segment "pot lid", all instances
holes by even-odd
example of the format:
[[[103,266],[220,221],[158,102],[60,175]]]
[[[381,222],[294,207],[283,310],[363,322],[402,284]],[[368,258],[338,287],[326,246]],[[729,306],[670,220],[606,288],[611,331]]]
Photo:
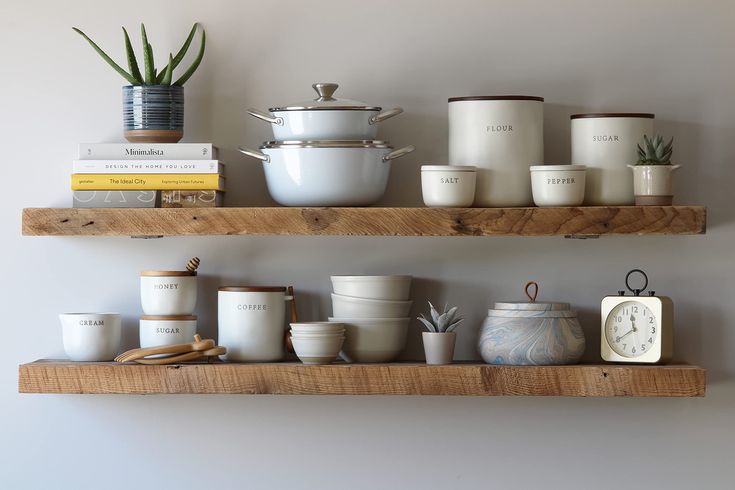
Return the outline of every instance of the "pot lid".
[[[563,311],[570,310],[570,304],[562,302],[537,302],[536,299],[539,289],[538,283],[531,281],[525,285],[525,293],[530,301],[510,301],[496,302],[494,309],[489,311],[505,310],[506,311],[533,311],[537,312],[548,311]]]
[[[391,149],[388,142],[379,140],[328,140],[298,141],[295,140],[291,141],[268,141],[263,143],[259,149],[290,148],[374,148]]]
[[[354,100],[336,98],[332,96],[339,86],[335,83],[320,82],[312,85],[313,89],[317,92],[318,97],[310,100],[296,102],[283,107],[270,108],[269,112],[286,111],[319,110],[353,110],[380,111],[382,107],[370,106],[363,102]]]
[[[582,171],[586,170],[586,165],[570,164],[565,165],[541,165],[531,166],[530,169],[531,172],[538,171]]]
[[[577,318],[577,311],[569,309],[563,310],[539,310],[535,311],[527,310],[508,310],[488,309],[488,317],[513,318]]]
[[[440,171],[447,172],[445,171],[464,172],[476,172],[476,166],[449,165],[421,165],[421,171]]]

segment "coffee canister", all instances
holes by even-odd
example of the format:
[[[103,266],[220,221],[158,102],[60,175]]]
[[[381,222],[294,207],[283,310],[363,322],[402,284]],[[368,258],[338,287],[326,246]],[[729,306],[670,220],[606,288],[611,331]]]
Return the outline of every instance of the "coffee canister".
[[[544,162],[543,125],[543,98],[532,96],[473,96],[449,98],[448,102],[449,124],[449,161],[451,165],[471,165],[477,167],[475,207],[507,207],[528,206],[532,204],[531,182],[529,167]]]
[[[585,197],[585,205],[634,205],[633,175],[626,166],[637,161],[636,145],[643,140],[643,134],[652,135],[654,130],[654,114],[646,113],[590,113],[571,115],[572,164],[587,165]]]
[[[294,312],[292,289],[284,287],[243,286],[245,287],[220,287],[218,294],[218,344],[226,348],[225,360],[239,362],[271,362],[281,360],[285,354],[286,318],[286,302],[292,301],[291,319],[295,317]]]

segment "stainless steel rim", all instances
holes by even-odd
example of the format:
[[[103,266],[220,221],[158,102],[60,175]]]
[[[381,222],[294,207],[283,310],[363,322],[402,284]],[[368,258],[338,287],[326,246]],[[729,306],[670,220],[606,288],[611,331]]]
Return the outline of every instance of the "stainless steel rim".
[[[331,106],[327,107],[321,106],[289,106],[285,107],[270,108],[269,112],[298,111],[316,110],[319,111],[343,110],[358,111],[380,112],[381,107],[371,106]]]
[[[287,149],[310,148],[366,148],[393,149],[386,141],[376,140],[330,140],[308,141],[292,141],[268,141],[263,143],[259,149]]]

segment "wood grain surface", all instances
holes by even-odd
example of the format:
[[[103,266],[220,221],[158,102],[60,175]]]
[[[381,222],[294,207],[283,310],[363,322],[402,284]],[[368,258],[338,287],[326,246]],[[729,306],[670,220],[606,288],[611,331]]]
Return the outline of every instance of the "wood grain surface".
[[[362,395],[547,396],[609,397],[618,396],[653,397],[684,397],[705,396],[705,370],[699,367],[683,365],[653,366],[607,365],[545,366],[494,366],[482,364],[461,363],[443,366],[431,366],[421,363],[363,364],[337,364],[326,366],[307,366],[297,363],[242,364],[228,363],[156,366],[110,363],[78,363],[66,361],[43,360],[19,366],[19,392],[24,393],[110,394],[277,394],[300,395]]]
[[[23,235],[40,236],[169,236],[192,235],[322,235],[367,236],[575,236],[673,234],[703,234],[706,228],[706,209],[700,206],[626,206],[622,207],[505,208],[297,208],[275,207],[180,209],[111,209],[29,208],[23,210]]]

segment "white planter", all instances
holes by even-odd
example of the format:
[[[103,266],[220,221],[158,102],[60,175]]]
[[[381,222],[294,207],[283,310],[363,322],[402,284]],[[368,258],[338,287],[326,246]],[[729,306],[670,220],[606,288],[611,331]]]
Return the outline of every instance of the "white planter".
[[[422,336],[426,360],[426,364],[435,365],[451,364],[453,360],[456,337],[456,332],[444,332],[440,333],[434,332],[422,332]]]
[[[642,140],[644,134],[653,135],[654,115],[641,113],[598,113],[594,114],[575,114],[571,116],[572,149],[571,164],[587,165],[585,205],[632,205],[634,202],[632,173],[625,167],[637,161],[636,145]]]
[[[243,362],[271,362],[281,360],[285,354],[286,314],[286,301],[293,300],[292,296],[287,295],[287,287],[220,287],[218,294],[218,344],[227,348],[224,360]]]
[[[581,165],[544,165],[531,167],[532,189],[534,202],[538,207],[571,206],[579,206],[584,202],[586,167]]]
[[[679,165],[627,165],[633,170],[635,203],[637,205],[671,205],[673,201],[673,190],[672,175],[674,171],[681,167]]]
[[[476,184],[476,167],[470,166],[430,165],[423,165],[421,169],[422,193],[424,204],[429,207],[471,207],[475,198]]]
[[[544,162],[543,129],[543,98],[524,96],[489,96],[485,97],[458,97],[449,99],[449,162],[453,165],[471,165],[477,167],[477,181],[474,205],[480,207],[501,207],[528,206],[532,204],[531,181],[528,167]]]

